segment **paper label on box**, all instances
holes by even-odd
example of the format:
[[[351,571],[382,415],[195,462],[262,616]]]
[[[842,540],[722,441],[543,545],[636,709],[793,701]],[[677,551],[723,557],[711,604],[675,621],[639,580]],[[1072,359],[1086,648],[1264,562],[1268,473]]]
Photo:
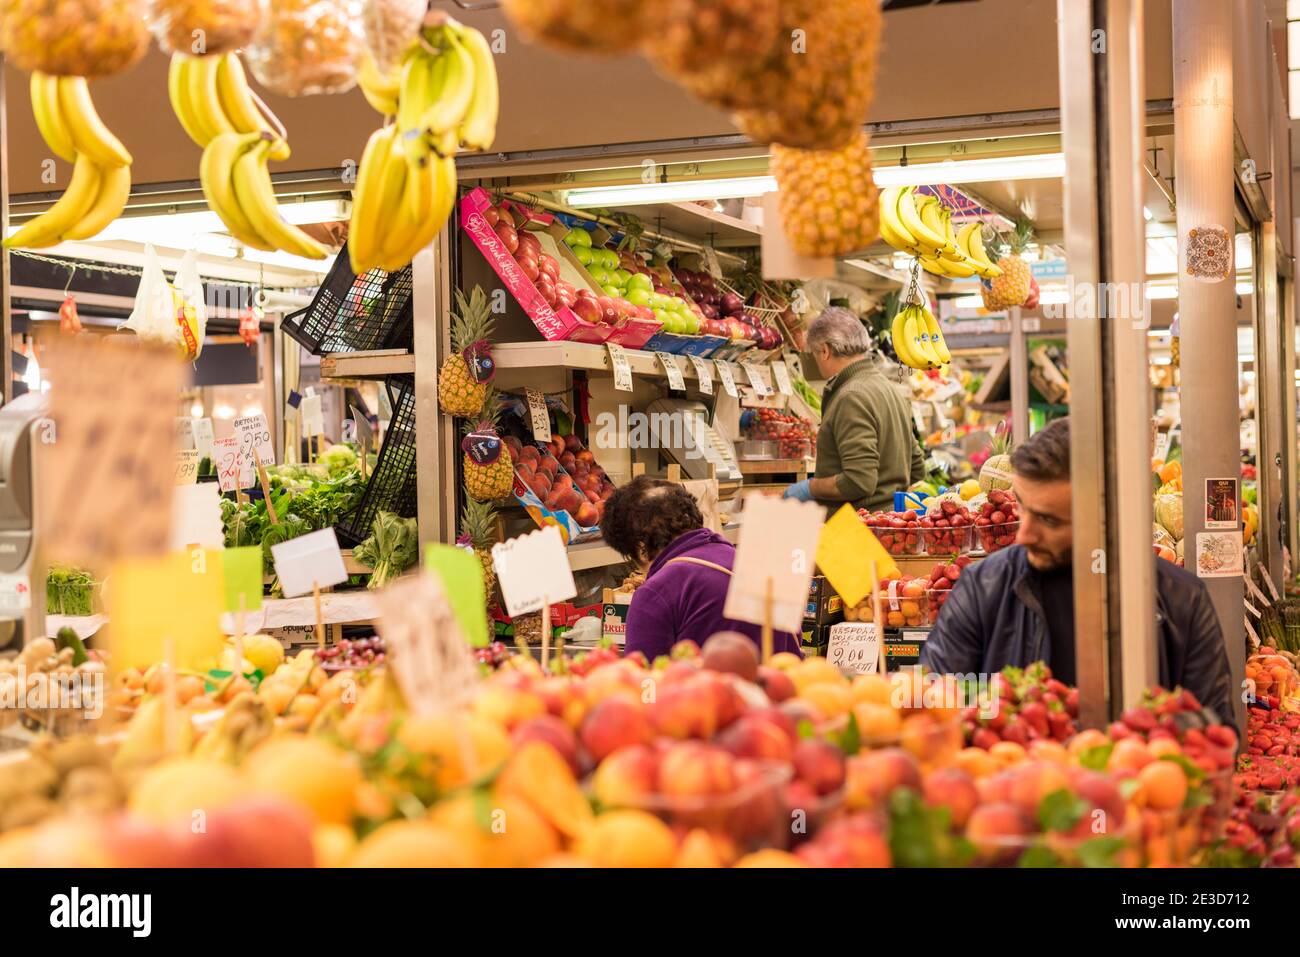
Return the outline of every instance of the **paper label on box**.
[[[244,453],[240,446],[240,440],[234,436],[214,441],[213,463],[218,476],[221,491],[228,492],[250,487],[257,482],[256,469],[251,456]]]
[[[211,457],[213,453],[214,434],[212,420],[208,418],[193,419],[192,430],[195,449],[199,452],[200,457]]]
[[[742,362],[741,364],[754,391],[760,397],[766,397],[772,395],[772,389],[763,377],[759,368],[754,364],[750,362]]]
[[[309,395],[304,397],[300,405],[300,411],[303,437],[311,437],[322,435],[324,431],[322,397],[318,395]],[[272,463],[262,462],[263,466]]]
[[[31,593],[30,580],[26,574],[1,574],[0,579],[0,617],[6,617],[10,615],[19,616],[31,607]]]
[[[265,414],[260,413],[256,415],[242,417],[234,419],[232,424],[239,443],[240,450],[246,454],[256,456],[256,464],[267,466],[275,464],[271,435]],[[304,398],[303,407],[305,408],[309,400]]]
[[[176,423],[177,450],[190,450],[195,449],[194,422],[193,418],[177,416]]]
[[[499,585],[506,602],[508,614],[512,617],[539,611],[545,603],[555,603],[576,597],[576,589],[566,549],[557,527],[549,524],[544,528],[493,546],[492,555]]]
[[[209,482],[176,487],[173,499],[170,544],[171,551],[183,550],[192,546],[207,548],[222,548],[224,544],[224,530],[221,516],[220,497],[217,485]]]
[[[549,418],[544,395],[536,390],[528,388],[526,394],[534,439],[538,442],[548,442],[552,439],[552,435],[549,423]]]
[[[294,597],[312,593],[315,586],[322,589],[345,582],[348,577],[333,527],[329,527],[272,546],[273,562],[285,597]]]
[[[771,368],[776,382],[778,391],[784,395],[793,395],[793,388],[788,366],[784,359],[778,359],[771,364]]]
[[[631,368],[626,353],[623,347],[617,344],[610,342],[606,344],[609,353],[614,379],[615,390],[633,392]]]
[[[715,360],[714,365],[718,372],[720,380],[727,394],[734,398],[740,398],[734,376],[734,372],[729,362],[722,360]]]
[[[179,486],[196,483],[199,458],[198,450],[192,448],[179,450],[175,454],[175,484]]]
[[[706,395],[713,395],[713,380],[709,362],[701,357],[692,354],[687,357],[692,364],[697,375],[700,391]]]
[[[879,642],[875,623],[846,622],[834,625],[830,628],[826,657],[839,670],[855,674],[876,673],[879,659]]]
[[[678,365],[674,356],[664,352],[656,352],[656,355],[663,366],[666,372],[670,389],[684,392],[686,388],[682,368]]]

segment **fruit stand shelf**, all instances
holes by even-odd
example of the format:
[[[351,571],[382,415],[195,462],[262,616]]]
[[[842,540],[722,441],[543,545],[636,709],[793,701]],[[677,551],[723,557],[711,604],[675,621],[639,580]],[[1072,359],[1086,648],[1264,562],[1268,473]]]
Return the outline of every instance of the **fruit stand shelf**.
[[[498,369],[566,368],[612,373],[608,350],[600,345],[562,341],[494,344],[492,353]],[[645,377],[666,378],[666,372],[654,353],[640,350],[627,350],[626,354],[632,374]],[[684,359],[679,364],[686,380],[697,379],[693,364]],[[715,377],[715,390],[721,389]]]
[[[811,466],[811,459],[740,460],[738,464],[741,474],[745,476],[756,475],[787,474],[797,474],[805,478]]]
[[[648,224],[654,224],[656,228],[696,240],[703,240],[709,245],[721,248],[732,247],[750,247],[759,245],[763,229],[757,224],[716,211],[694,203],[663,203],[620,208],[616,210],[638,216]]]
[[[320,374],[321,378],[358,379],[378,379],[397,374],[413,374],[415,367],[414,355],[406,350],[375,350],[370,351],[347,353],[330,353],[321,357]]]

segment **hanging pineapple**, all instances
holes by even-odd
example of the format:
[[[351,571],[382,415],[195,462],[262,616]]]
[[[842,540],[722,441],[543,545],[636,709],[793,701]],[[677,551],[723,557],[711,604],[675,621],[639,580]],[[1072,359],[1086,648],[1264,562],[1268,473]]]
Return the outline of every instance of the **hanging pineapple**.
[[[491,504],[468,499],[465,503],[461,515],[461,533],[457,540],[458,545],[472,549],[482,566],[487,600],[491,603],[496,581],[495,571],[491,553],[492,546],[500,540],[496,520],[496,508]]]
[[[462,444],[465,489],[471,498],[481,503],[506,499],[511,495],[514,481],[512,455],[496,431],[500,410],[495,388],[487,387],[479,414],[468,424]]]
[[[776,145],[772,147],[771,169],[779,185],[779,199],[784,230],[793,247],[801,254],[813,257],[835,257],[868,247],[878,235],[878,192],[872,181],[869,139],[866,133],[860,133],[846,146],[838,150],[810,151]]]
[[[999,257],[995,263],[1002,271],[1001,275],[991,280],[981,282],[981,291],[985,308],[994,311],[1024,305],[1030,295],[1032,276],[1029,265],[1021,256],[1032,238],[1032,225],[1027,219],[1020,219],[1016,224],[1014,232],[1003,242],[1002,237],[998,237]]]
[[[986,494],[994,489],[1003,490],[1010,489],[1012,472],[1010,457],[1013,445],[1009,424],[1003,420],[996,430],[990,446],[990,455],[980,469],[979,478],[980,490]]]
[[[468,297],[460,290],[456,290],[457,310],[453,313],[450,333],[452,352],[444,361],[439,373],[438,388],[439,404],[445,414],[461,417],[474,416],[483,406],[487,385],[494,371],[489,341],[495,322],[487,297],[481,286],[476,286]]]

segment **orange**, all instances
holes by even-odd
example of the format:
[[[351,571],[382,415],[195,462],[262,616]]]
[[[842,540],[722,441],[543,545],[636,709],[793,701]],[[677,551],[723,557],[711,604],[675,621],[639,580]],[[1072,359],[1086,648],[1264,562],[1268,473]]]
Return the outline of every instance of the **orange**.
[[[1110,743],[1110,739],[1100,730],[1089,728],[1081,731],[1069,740],[1068,751],[1072,756],[1076,756],[1083,751],[1096,747],[1103,746]]]
[[[847,714],[853,703],[852,691],[846,682],[830,683],[825,682],[811,685],[802,689],[798,697],[813,707],[824,719],[829,720]]]
[[[622,867],[664,868],[672,866],[677,854],[677,847],[672,831],[657,817],[647,812],[635,810],[616,810],[597,817],[593,824],[575,843],[573,850],[577,855],[590,861],[596,866]]]
[[[476,797],[466,794],[436,804],[430,812],[431,823],[457,835],[473,846],[480,865],[487,867],[530,867],[561,851],[559,835],[528,802],[513,795],[499,793],[482,799],[481,807]]]
[[[1015,742],[1007,741],[1000,741],[989,748],[989,754],[1003,766],[1009,766],[1027,761],[1027,754],[1024,747]]]
[[[243,768],[245,779],[253,791],[286,797],[305,805],[320,823],[350,824],[355,808],[357,787],[361,779],[359,770],[348,754],[318,739],[294,735],[272,738],[252,750]]]
[[[348,865],[352,867],[398,868],[428,868],[439,867],[470,868],[478,865],[471,845],[460,836],[424,821],[397,820],[386,823],[367,836],[358,846]]]
[[[1187,778],[1182,768],[1171,760],[1156,760],[1143,767],[1139,773],[1138,779],[1146,796],[1147,806],[1156,810],[1170,810],[1181,807],[1186,797],[1188,788]]]
[[[1107,762],[1107,771],[1113,773],[1123,770],[1129,770],[1138,771],[1153,760],[1144,741],[1129,737],[1116,742]]]

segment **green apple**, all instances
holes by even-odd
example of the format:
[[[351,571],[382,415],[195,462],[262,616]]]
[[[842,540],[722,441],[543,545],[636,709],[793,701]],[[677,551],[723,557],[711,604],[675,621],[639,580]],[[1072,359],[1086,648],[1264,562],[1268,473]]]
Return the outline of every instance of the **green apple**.
[[[628,285],[632,276],[626,269],[618,268],[613,271],[617,284],[624,288],[628,288]]]
[[[682,315],[684,323],[684,330],[687,334],[694,335],[699,333],[700,325],[700,319],[692,312],[687,312]]]
[[[611,284],[602,284],[602,288],[605,294],[613,298],[622,298],[622,290],[618,287]]]
[[[586,248],[591,248],[592,244],[592,239],[591,234],[587,229],[579,228],[571,231],[571,235],[575,235],[575,245]]]
[[[599,251],[601,255],[602,265],[607,269],[612,271],[619,268],[619,259],[618,255],[614,250],[604,249]]]
[[[628,290],[643,289],[649,293],[653,293],[653,281],[650,276],[642,273],[631,274],[628,283]]]
[[[599,265],[594,264],[589,268],[589,273],[592,279],[599,285],[603,286],[609,284],[611,277],[608,271]]]
[[[584,266],[590,266],[593,261],[593,250],[587,246],[578,245],[573,248],[575,258]]]
[[[625,297],[628,301],[634,305],[641,306],[651,306],[651,298],[654,294],[645,289],[640,287],[630,286]]]

